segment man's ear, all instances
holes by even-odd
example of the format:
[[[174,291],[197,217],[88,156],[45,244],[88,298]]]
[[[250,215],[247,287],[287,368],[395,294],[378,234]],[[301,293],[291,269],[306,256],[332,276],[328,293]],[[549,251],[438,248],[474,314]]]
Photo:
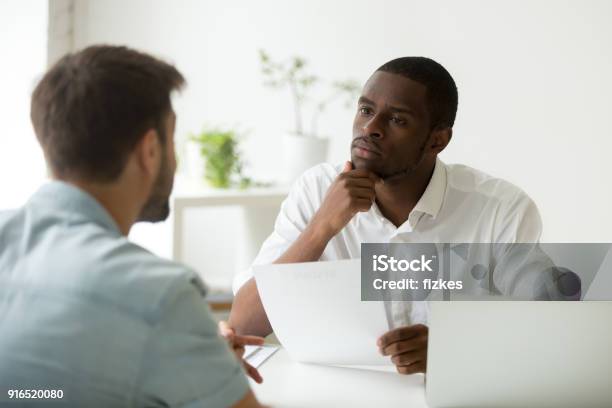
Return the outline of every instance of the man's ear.
[[[437,154],[441,153],[446,147],[449,143],[452,137],[452,128],[448,127],[442,128],[435,128],[432,132],[429,143],[429,148],[432,153]]]
[[[153,179],[157,177],[161,163],[162,147],[159,141],[157,131],[153,129],[149,129],[140,140],[134,151],[137,163],[141,171]]]

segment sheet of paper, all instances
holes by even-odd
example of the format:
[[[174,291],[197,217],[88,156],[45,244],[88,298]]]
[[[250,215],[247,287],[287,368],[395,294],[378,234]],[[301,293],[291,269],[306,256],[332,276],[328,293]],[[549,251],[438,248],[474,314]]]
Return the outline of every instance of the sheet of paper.
[[[246,345],[245,350],[244,359],[250,364],[256,368],[257,368],[262,364],[280,348],[272,345],[254,346],[250,346]]]
[[[302,362],[337,365],[391,365],[389,358],[380,355],[376,343],[378,337],[389,330],[383,302],[361,302],[360,260],[341,261],[267,265],[254,267],[254,274],[261,299],[276,336],[293,359]]]

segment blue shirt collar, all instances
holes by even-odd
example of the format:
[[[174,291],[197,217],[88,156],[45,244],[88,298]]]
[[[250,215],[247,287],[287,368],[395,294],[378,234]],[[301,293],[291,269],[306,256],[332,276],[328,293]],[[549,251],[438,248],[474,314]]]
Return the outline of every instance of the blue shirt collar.
[[[54,180],[47,183],[40,187],[38,191],[30,198],[29,203],[42,205],[47,209],[51,209],[59,212],[70,213],[71,217],[86,219],[102,226],[107,230],[115,232],[119,235],[122,235],[118,225],[106,209],[92,196],[88,193],[74,185],[63,181]]]

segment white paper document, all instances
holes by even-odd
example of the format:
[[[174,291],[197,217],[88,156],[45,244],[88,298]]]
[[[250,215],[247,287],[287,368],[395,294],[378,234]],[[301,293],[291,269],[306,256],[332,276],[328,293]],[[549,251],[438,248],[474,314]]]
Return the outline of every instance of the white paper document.
[[[245,352],[243,358],[250,364],[257,369],[262,364],[271,356],[277,351],[279,347],[265,344],[261,346],[251,346],[249,345],[245,346]]]
[[[379,354],[376,342],[379,336],[387,332],[389,328],[383,302],[361,301],[360,259],[340,261],[266,265],[253,267],[258,289],[262,302],[275,334],[292,359],[302,362],[336,365],[391,365],[390,359]]]

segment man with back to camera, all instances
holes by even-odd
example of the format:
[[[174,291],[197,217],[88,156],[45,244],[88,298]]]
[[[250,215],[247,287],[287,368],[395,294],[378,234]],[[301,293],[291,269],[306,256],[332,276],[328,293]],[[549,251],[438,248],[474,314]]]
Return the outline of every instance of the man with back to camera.
[[[541,234],[541,220],[536,206],[526,194],[514,185],[463,165],[447,165],[437,158],[450,141],[457,108],[458,96],[454,80],[444,67],[430,59],[422,57],[405,57],[389,61],[374,72],[363,88],[354,122],[350,161],[341,166],[321,164],[305,172],[293,186],[282,206],[271,235],[264,243],[253,264],[286,263],[359,258],[361,242],[482,242],[499,243],[538,242]],[[399,373],[409,374],[426,371],[428,334],[426,302],[414,302],[410,317],[394,315],[401,324],[380,337],[377,344],[382,354],[390,356]],[[228,322],[237,332],[266,336],[273,331],[262,306],[251,269],[235,278],[234,285],[235,299]],[[510,278],[495,276],[502,293],[512,292]]]
[[[219,335],[204,296],[207,290],[196,273],[183,265],[157,257],[126,239],[131,227],[136,221],[161,221],[167,218],[176,164],[174,150],[175,117],[169,95],[184,86],[184,77],[171,65],[126,47],[94,46],[62,58],[44,76],[32,94],[31,119],[53,179],[32,196],[22,209],[0,212],[0,401],[6,401],[8,390],[54,390],[55,402],[62,406],[114,407],[153,406],[259,407],[245,377],[243,366],[256,381],[262,382],[257,370],[237,358]],[[244,344],[261,344],[262,338],[235,335],[228,327],[219,327],[240,357]],[[20,399],[20,405],[40,405],[37,399]]]

